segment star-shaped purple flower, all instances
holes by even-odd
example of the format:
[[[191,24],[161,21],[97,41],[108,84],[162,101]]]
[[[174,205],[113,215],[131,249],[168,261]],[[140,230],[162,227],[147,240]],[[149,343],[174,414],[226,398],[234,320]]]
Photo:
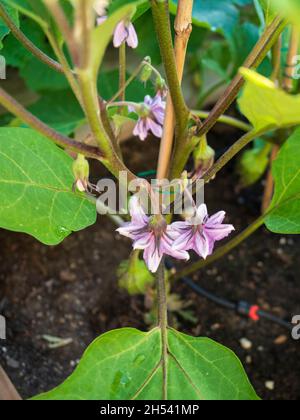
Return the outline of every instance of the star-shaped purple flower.
[[[130,111],[136,111],[139,115],[139,119],[134,129],[133,134],[139,137],[143,142],[147,137],[150,130],[156,137],[161,138],[163,130],[162,125],[163,127],[165,112],[165,103],[160,95],[158,95],[153,98],[151,98],[148,94],[143,101],[145,102],[134,109],[130,106]]]
[[[221,211],[210,217],[208,215],[207,206],[203,204],[198,208],[194,217],[184,222],[176,222],[172,224],[172,229],[177,232],[179,236],[176,239],[173,244],[173,249],[178,251],[183,250],[193,250],[200,256],[205,259],[213,253],[215,242],[226,238],[234,229],[233,225],[223,224],[226,215],[224,211]]]
[[[156,216],[150,217],[146,215],[137,197],[133,196],[130,201],[130,208],[131,222],[125,223],[124,226],[116,230],[122,235],[128,237],[133,240],[133,248],[136,249],[144,250],[143,257],[148,267],[151,272],[156,272],[164,255],[168,255],[178,259],[185,260],[189,260],[189,254],[183,250],[175,250],[172,246],[178,235],[178,233],[172,229],[172,225],[168,226],[165,220],[162,216]]]

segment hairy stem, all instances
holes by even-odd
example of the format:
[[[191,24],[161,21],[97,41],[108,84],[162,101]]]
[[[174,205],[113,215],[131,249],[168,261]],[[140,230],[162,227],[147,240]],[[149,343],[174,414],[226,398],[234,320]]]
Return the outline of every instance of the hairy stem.
[[[0,3],[0,15],[3,20],[10,30],[11,32],[18,41],[30,52],[38,59],[45,64],[54,70],[58,72],[63,73],[63,68],[60,63],[57,62],[47,55],[28,39],[24,33],[17,27],[4,8]]]
[[[167,379],[168,381],[167,372],[168,346],[167,336],[168,320],[167,295],[166,290],[165,267],[163,259],[158,269],[157,274],[157,290],[158,312],[158,318],[159,326],[161,331],[162,353],[162,357],[161,361],[163,373],[163,400],[167,400]]]
[[[170,281],[179,279],[186,276],[190,275],[211,264],[218,260],[226,255],[254,233],[263,225],[264,221],[265,215],[263,215],[252,223],[249,227],[226,244],[218,249],[210,256],[205,260],[201,260],[195,263],[188,266],[182,270],[180,270],[170,277]]]
[[[176,34],[175,39],[175,56],[178,80],[180,85],[182,81],[188,43],[192,30],[192,18],[193,0],[179,0],[175,22],[175,30]],[[157,175],[158,179],[165,179],[168,175],[173,145],[175,122],[175,114],[170,91],[167,98],[166,110],[163,134],[160,145],[160,150]]]
[[[182,92],[178,77],[175,55],[173,46],[171,29],[169,11],[169,4],[168,0],[151,0],[152,11],[156,33],[158,40],[166,74],[168,84],[176,118],[177,136],[181,137],[186,130],[189,116],[189,111],[186,105]]]
[[[83,144],[76,141],[59,133],[48,126],[28,111],[4,90],[0,87],[0,104],[10,112],[19,118],[24,122],[63,148],[67,148],[75,152],[80,153],[88,157],[98,159],[102,159],[103,155],[98,148]]]

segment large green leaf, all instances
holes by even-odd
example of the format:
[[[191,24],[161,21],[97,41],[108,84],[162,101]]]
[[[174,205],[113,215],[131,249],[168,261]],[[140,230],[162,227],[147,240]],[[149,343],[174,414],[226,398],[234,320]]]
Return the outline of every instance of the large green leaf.
[[[72,160],[66,153],[44,137],[32,130],[24,128],[0,128],[0,227],[10,230],[30,234],[42,242],[49,245],[58,244],[73,231],[78,231],[94,223],[96,219],[96,207],[84,196],[72,192],[73,177],[72,172]]]
[[[276,233],[295,234],[300,234],[300,147],[300,129],[298,127],[282,148],[277,158],[273,164],[273,173],[275,181],[275,192],[270,212],[266,219],[266,224],[269,230]]]
[[[294,126],[300,124],[300,95],[291,95],[276,87],[274,83],[268,79],[253,71],[245,68],[240,70],[246,81],[245,87],[238,102],[241,112],[249,119],[256,131]]]
[[[166,360],[167,366],[167,383],[163,383],[161,333],[158,327],[147,334],[137,330],[128,328],[112,331],[101,336],[89,346],[76,370],[64,383],[53,390],[35,397],[39,400],[163,400],[163,387],[167,387],[167,399],[172,400],[254,400],[258,399],[238,359],[231,351],[216,343],[206,338],[194,338],[180,333],[172,329],[168,329],[168,342],[169,352]]]

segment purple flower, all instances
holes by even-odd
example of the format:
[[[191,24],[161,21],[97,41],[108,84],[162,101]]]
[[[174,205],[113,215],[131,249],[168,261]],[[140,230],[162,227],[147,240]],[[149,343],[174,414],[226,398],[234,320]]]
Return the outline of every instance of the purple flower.
[[[160,95],[158,95],[154,98],[152,98],[148,95],[144,98],[144,103],[140,105],[136,108],[130,107],[130,111],[136,111],[139,115],[139,119],[134,129],[133,134],[139,137],[143,142],[147,137],[150,130],[156,137],[161,138],[163,130],[162,126],[164,122],[165,110],[165,103]]]
[[[205,259],[213,253],[215,242],[223,239],[228,236],[231,232],[235,230],[232,225],[223,224],[225,216],[225,212],[221,211],[209,218],[206,205],[202,204],[198,208],[194,217],[184,222],[176,222],[172,224],[172,229],[176,231],[179,235],[174,242],[173,247],[174,250],[193,250],[200,256]]]
[[[126,22],[127,21],[121,21],[117,26],[115,29],[113,43],[116,48],[118,48],[125,42],[127,42],[127,45],[132,48],[137,48],[138,44],[138,38],[135,29],[133,25],[130,21]]]
[[[158,268],[164,254],[171,256],[178,259],[189,260],[189,255],[186,251],[173,249],[172,244],[178,235],[176,231],[173,231],[172,226],[167,225],[165,219],[161,216],[156,216],[150,217],[146,215],[141,205],[137,196],[133,196],[130,201],[130,208],[131,222],[125,223],[124,226],[116,230],[122,235],[128,237],[133,240],[133,248],[136,249],[144,250],[144,259],[150,271],[154,273]]]

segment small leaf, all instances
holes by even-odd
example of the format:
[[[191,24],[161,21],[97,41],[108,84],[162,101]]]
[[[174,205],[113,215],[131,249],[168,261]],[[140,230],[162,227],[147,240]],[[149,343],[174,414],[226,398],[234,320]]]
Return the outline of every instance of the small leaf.
[[[245,373],[240,362],[232,352],[224,347],[206,338],[194,338],[169,329],[168,334],[169,350],[167,358],[167,383],[163,382],[161,335],[160,329],[156,328],[148,333],[144,333],[130,328],[112,331],[101,336],[92,343],[84,354],[78,367],[75,371],[64,383],[53,390],[35,397],[38,400],[163,400],[163,387],[167,387],[167,400],[257,400],[258,398]]]
[[[74,179],[72,172],[72,159],[62,150],[47,139],[31,129],[21,128],[0,128],[0,227],[14,231],[28,233],[46,245],[54,245],[59,243],[73,231],[78,231],[94,223],[96,219],[96,207],[83,195],[72,193],[72,186]]]
[[[287,141],[282,148],[277,158],[273,164],[273,174],[275,181],[275,192],[269,213],[265,221],[268,229],[275,233],[294,234],[300,234],[300,155],[299,151],[300,145],[300,128],[297,128],[291,137]]]
[[[240,183],[243,188],[253,185],[255,183],[262,177],[266,170],[269,162],[268,156],[271,149],[270,143],[266,143],[263,141],[256,141],[256,142],[253,148],[244,152],[238,162],[237,166],[237,170],[240,177]]]
[[[288,127],[295,125],[300,124],[300,95],[291,95],[276,87],[274,83],[268,79],[253,71],[248,69],[243,68],[240,70],[246,81],[245,87],[238,102],[241,111],[249,120],[257,132],[279,128]]]

